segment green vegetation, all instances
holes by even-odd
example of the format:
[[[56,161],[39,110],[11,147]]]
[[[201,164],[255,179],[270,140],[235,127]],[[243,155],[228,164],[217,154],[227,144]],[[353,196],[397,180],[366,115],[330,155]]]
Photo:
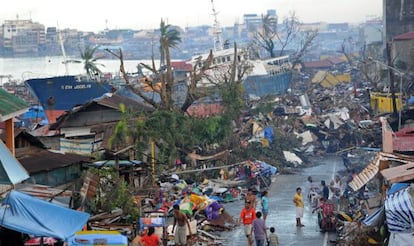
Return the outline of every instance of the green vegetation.
[[[94,200],[87,203],[90,211],[94,214],[105,212],[110,212],[118,208],[123,210],[123,214],[128,214],[130,222],[135,221],[138,217],[140,212],[138,208],[133,201],[133,188],[128,186],[124,179],[120,177],[118,173],[114,167],[106,167],[99,169],[90,169],[89,171],[91,172],[99,178],[99,186]]]

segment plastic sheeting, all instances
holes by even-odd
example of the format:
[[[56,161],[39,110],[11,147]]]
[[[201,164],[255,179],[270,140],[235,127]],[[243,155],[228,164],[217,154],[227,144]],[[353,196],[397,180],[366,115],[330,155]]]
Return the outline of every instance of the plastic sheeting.
[[[385,203],[385,209],[386,219],[388,226],[388,230],[391,232],[414,232],[414,213],[412,197],[410,193],[410,188],[406,188],[394,193],[387,195]]]
[[[8,148],[6,147],[2,141],[0,141],[0,184],[9,185],[16,184],[21,182],[29,178],[28,172],[26,170],[18,161],[12,154]]]
[[[33,197],[17,191],[11,191],[3,201],[0,210],[0,225],[9,229],[36,236],[52,237],[64,240],[73,235],[78,231],[81,230],[88,220],[90,215],[86,213],[77,211],[59,206]]]

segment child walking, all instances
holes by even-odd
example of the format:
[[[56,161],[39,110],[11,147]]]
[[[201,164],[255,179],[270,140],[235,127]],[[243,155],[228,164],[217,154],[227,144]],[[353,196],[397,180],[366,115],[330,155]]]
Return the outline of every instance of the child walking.
[[[268,246],[279,246],[279,242],[277,234],[275,233],[275,229],[276,228],[272,227],[270,229],[270,235],[268,236],[267,245]]]

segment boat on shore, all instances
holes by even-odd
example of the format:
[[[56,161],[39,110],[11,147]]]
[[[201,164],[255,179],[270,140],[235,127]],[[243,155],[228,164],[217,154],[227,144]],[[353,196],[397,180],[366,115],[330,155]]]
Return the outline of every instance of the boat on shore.
[[[208,59],[212,59],[212,69],[205,71],[205,76],[201,81],[198,86],[203,87],[207,87],[222,83],[226,83],[231,78],[231,74],[234,68],[236,74],[243,74],[242,78],[235,79],[241,79],[245,90],[245,97],[251,99],[255,99],[270,95],[283,95],[290,87],[292,76],[292,65],[288,56],[281,56],[264,59],[251,57],[251,52],[248,48],[232,47],[228,41],[222,43],[222,33],[219,22],[217,18],[217,13],[213,4],[214,28],[213,32],[214,42],[214,47],[210,52],[194,55],[188,62],[195,70],[203,68]],[[236,68],[232,67],[236,65]]]
[[[83,79],[77,76],[56,76],[58,77],[53,77],[29,79],[24,82],[32,93],[37,99],[44,110],[49,123],[54,123],[59,116],[76,106],[82,105],[88,101],[101,96],[104,94],[112,91],[112,86],[108,83],[104,83]]]

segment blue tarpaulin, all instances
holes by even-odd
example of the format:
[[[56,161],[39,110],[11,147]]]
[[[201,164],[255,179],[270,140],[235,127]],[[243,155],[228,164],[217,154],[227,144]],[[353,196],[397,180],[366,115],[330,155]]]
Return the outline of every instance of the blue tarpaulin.
[[[274,138],[274,134],[273,129],[271,126],[267,126],[264,130],[264,136],[268,141],[269,143],[273,143]]]
[[[36,236],[52,237],[64,240],[73,235],[78,231],[81,230],[88,221],[90,214],[62,207],[39,199],[17,191],[12,190],[2,202],[0,209],[0,226],[23,233]]]

